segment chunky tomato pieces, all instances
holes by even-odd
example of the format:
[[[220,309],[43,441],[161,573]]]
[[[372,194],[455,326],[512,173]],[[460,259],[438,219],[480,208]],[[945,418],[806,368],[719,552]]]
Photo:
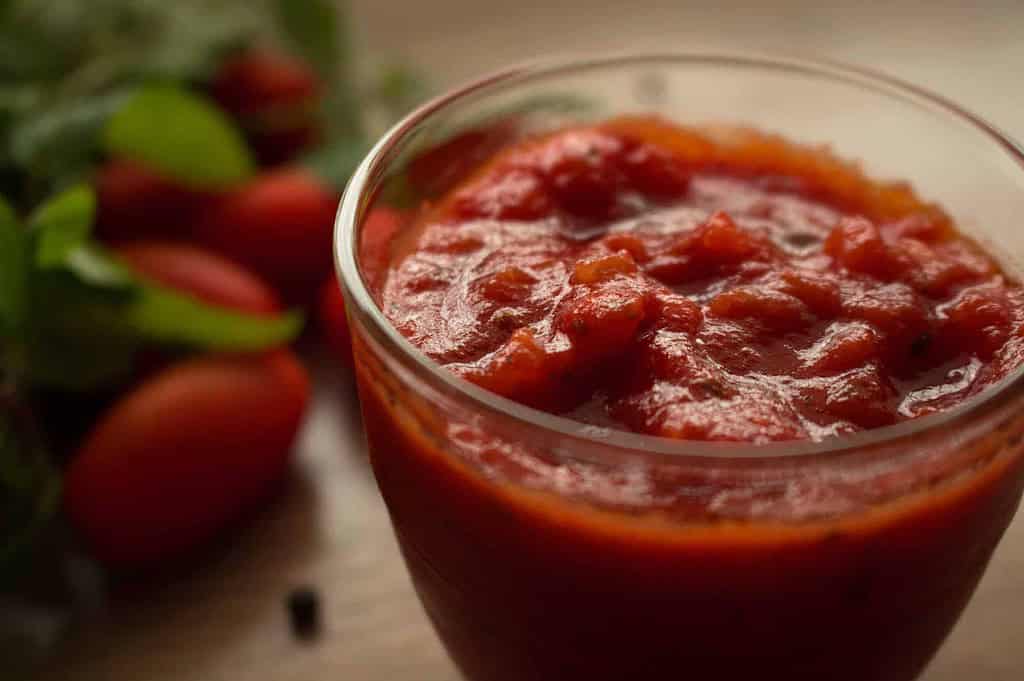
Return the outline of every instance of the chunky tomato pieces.
[[[813,438],[881,426],[953,406],[1006,375],[1020,363],[1024,294],[976,244],[955,233],[939,210],[918,201],[907,188],[875,184],[829,156],[745,131],[746,148],[656,122],[614,122],[564,131],[507,148],[421,215],[412,247],[394,263],[383,291],[384,311],[402,332],[430,356],[475,383],[510,398],[585,421],[678,438],[753,441]]]

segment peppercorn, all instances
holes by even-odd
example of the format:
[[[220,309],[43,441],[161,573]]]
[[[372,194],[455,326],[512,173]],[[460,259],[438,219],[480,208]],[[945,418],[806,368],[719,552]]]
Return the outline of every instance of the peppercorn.
[[[311,638],[319,632],[320,626],[320,601],[318,592],[311,587],[300,587],[295,589],[288,595],[287,604],[292,631],[295,636],[303,638]]]

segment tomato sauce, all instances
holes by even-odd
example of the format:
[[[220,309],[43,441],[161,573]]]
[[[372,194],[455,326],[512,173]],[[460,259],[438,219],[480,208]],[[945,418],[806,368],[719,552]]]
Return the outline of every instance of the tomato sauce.
[[[421,218],[408,252],[393,268],[383,295],[384,310],[397,328],[432,358],[471,381],[514,400],[588,422],[680,439],[749,441],[815,439],[885,425],[949,408],[1004,377],[1021,358],[1024,294],[976,244],[956,233],[940,210],[917,202],[907,190],[888,189],[897,196],[881,202],[867,181],[840,194],[795,167],[762,171],[743,165],[742,150],[729,159],[692,158],[700,137],[661,123],[622,120],[563,132],[508,149]],[[690,144],[690,157],[672,148]]]
[[[1011,373],[1024,354],[1024,291],[937,207],[920,201],[906,184],[879,184],[826,152],[744,129],[684,129],[653,118],[623,118],[564,130],[507,146],[422,211],[393,242],[389,269],[375,294],[384,313],[401,333],[441,366],[497,394],[586,424],[678,439],[754,443],[831,438],[950,409]],[[916,677],[956,622],[1017,506],[1024,481],[1021,447],[1024,420],[1010,407],[920,437],[858,451],[780,459],[659,458],[619,465],[561,457],[559,440],[462,412],[437,396],[410,389],[356,327],[353,344],[371,458],[418,594],[455,661],[472,681],[642,681],[653,679],[908,681]]]

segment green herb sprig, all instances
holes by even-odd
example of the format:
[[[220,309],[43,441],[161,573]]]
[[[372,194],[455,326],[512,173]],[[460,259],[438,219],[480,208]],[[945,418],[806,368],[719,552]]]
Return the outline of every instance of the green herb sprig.
[[[373,79],[360,79],[347,14],[334,0],[0,0],[0,582],[58,507],[59,473],[44,433],[32,424],[32,399],[40,390],[92,395],[122,386],[132,375],[141,352],[152,347],[175,351],[253,351],[290,342],[304,325],[300,312],[260,318],[213,306],[139,276],[92,236],[98,202],[90,183],[98,166],[110,157],[135,159],[182,186],[208,193],[231,191],[259,172],[242,130],[206,96],[210,81],[228,56],[255,46],[271,45],[304,59],[317,73],[325,89],[317,116],[324,122],[324,142],[300,162],[313,169],[324,182],[341,189],[370,144],[368,115],[379,111],[390,121],[423,98],[422,81],[411,68],[382,69]]]

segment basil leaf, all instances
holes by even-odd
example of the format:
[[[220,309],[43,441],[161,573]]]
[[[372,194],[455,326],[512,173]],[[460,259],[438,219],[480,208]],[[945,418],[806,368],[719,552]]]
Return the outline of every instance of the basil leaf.
[[[5,84],[0,84],[0,164],[9,165],[14,163],[12,147],[18,136],[13,134],[23,120],[27,113],[37,107],[42,97],[41,89],[33,84]]]
[[[148,25],[159,27],[154,30],[137,32],[139,47],[133,54],[137,76],[144,80],[172,80],[178,82],[197,82],[208,78],[229,52],[252,42],[266,20],[258,12],[254,12],[251,1],[212,2],[208,0],[176,0],[172,3],[161,0],[150,0],[148,8],[153,15]],[[157,37],[143,44],[148,33]],[[138,4],[139,0],[120,0],[121,2]]]
[[[140,343],[123,322],[124,309],[138,297],[137,290],[116,290],[94,287],[82,282],[74,273],[61,269],[37,270],[32,282],[31,314],[24,342],[8,360],[9,367],[30,385],[77,391],[101,388],[129,375],[134,365],[135,352]]]
[[[135,289],[138,285],[138,281],[129,268],[117,261],[101,248],[92,243],[85,243],[69,253],[64,264],[67,269],[71,272],[81,281],[99,288],[112,289]]]
[[[96,210],[96,194],[89,186],[79,185],[63,192],[40,206],[29,219],[30,232],[36,237],[36,264],[43,269],[63,269],[73,274],[82,283],[109,289],[128,289],[137,287],[137,280],[129,268],[119,262],[97,243],[90,240],[91,230]]]
[[[33,385],[73,391],[95,390],[131,376],[137,350],[146,345],[178,346],[189,349],[227,351],[254,351],[289,343],[302,329],[303,317],[296,313],[275,317],[249,315],[207,304],[195,298],[140,279],[95,243],[85,243],[71,252],[61,267],[37,271],[33,281],[31,310],[37,311],[29,320],[25,341],[8,350],[7,368]]]
[[[195,81],[228,49],[251,41],[264,26],[266,20],[250,1],[240,0],[96,0],[90,2],[72,2],[68,0],[22,0],[14,3],[16,9],[0,17],[0,75],[25,79],[49,79],[76,86],[80,92],[82,84],[95,92],[112,83],[156,77]]]
[[[80,185],[63,192],[40,206],[29,219],[29,228],[36,238],[36,264],[43,268],[51,268],[63,265],[67,260],[70,254],[84,244],[89,239],[96,208],[96,196],[90,187]]]
[[[79,180],[94,162],[101,148],[101,134],[111,115],[123,105],[130,93],[126,89],[102,94],[78,97],[71,101],[44,108],[38,107],[22,113],[9,134],[11,161],[35,177],[56,179],[56,183]]]
[[[255,169],[253,160],[240,132],[216,106],[203,96],[172,86],[150,86],[136,93],[113,115],[106,128],[104,136],[105,148],[109,154],[134,158],[188,185],[203,188],[224,188],[240,183],[252,175]]]
[[[286,344],[295,338],[302,329],[303,316],[295,311],[278,317],[263,317],[239,313],[208,305],[190,297],[156,286],[146,286],[138,299],[125,310],[123,322],[133,333],[145,340],[224,351],[253,351]]]
[[[6,201],[0,198],[0,332],[7,334],[15,333],[21,327],[24,320],[26,305],[28,264],[25,234],[14,213]]]
[[[327,86],[325,106],[326,121],[333,135],[344,137],[357,137],[363,134],[362,112],[355,84],[352,49],[349,41],[350,31],[348,15],[343,6],[332,0],[273,0],[273,9],[281,32],[296,53],[310,63]]]
[[[161,285],[142,280],[98,244],[90,243],[77,248],[68,258],[63,270],[41,278],[36,293],[38,302],[51,301],[48,312],[40,322],[41,326],[59,335],[85,342],[92,338],[139,343],[167,344],[214,350],[256,350],[287,343],[296,337],[302,326],[302,316],[294,313],[277,317],[267,317],[245,314],[203,302],[191,296]]]
[[[58,12],[46,11],[52,7],[41,7],[39,2],[12,2],[8,2],[0,18],[0,77],[7,81],[57,79],[65,72],[75,45],[60,21],[52,21]]]

